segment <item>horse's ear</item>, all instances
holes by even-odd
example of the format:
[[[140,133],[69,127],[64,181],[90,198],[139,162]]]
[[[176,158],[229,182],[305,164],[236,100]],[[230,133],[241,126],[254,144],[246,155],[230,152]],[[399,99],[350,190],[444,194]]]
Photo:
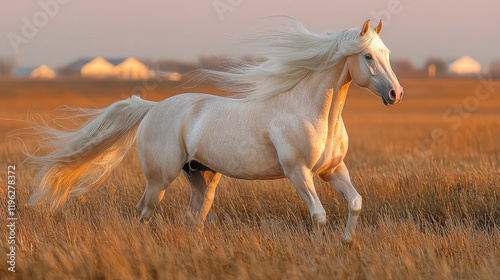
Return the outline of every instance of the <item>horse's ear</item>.
[[[361,35],[365,35],[368,31],[370,27],[370,20],[367,20],[364,24],[363,29],[362,27]]]
[[[380,21],[377,27],[374,29],[377,34],[381,34],[380,33],[383,25],[382,20],[381,18]]]

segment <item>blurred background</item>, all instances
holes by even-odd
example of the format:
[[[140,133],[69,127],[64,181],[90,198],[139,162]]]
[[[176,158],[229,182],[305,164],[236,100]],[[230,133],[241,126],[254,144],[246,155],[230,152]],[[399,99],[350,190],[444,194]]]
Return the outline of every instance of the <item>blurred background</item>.
[[[371,19],[374,27],[380,18],[385,21],[381,37],[392,52],[393,67],[399,77],[438,78],[473,78],[480,75],[500,77],[500,38],[496,21],[500,5],[499,1],[468,1],[458,4],[454,1],[411,0],[341,1],[287,1],[283,0],[271,1],[228,0],[176,1],[151,0],[140,3],[132,0],[110,1],[49,0],[27,1],[3,0],[0,21],[0,76],[19,78],[27,77],[46,78],[90,76],[97,77],[117,77],[123,79],[142,79],[152,75],[147,69],[152,69],[182,74],[198,68],[215,67],[222,61],[227,61],[228,57],[247,60],[260,58],[242,45],[235,43],[262,23],[259,19],[274,15],[288,15],[301,21],[311,32],[320,33],[327,31],[337,32],[349,28],[360,28],[366,19]]]
[[[291,1],[287,0],[202,0],[180,1],[158,0],[2,0],[0,7],[0,160],[6,164],[17,165],[19,210],[18,278],[36,279],[37,275],[50,279],[145,279],[149,278],[188,279],[291,279],[497,279],[500,272],[500,114],[500,43],[498,19],[500,1],[374,0],[370,1],[328,0]],[[207,83],[187,84],[190,71],[202,68],[218,69],[222,64],[263,59],[246,45],[237,42],[269,22],[262,18],[274,15],[286,15],[299,19],[312,33],[337,32],[350,28],[360,28],[369,18],[373,29],[381,18],[384,22],[381,38],[392,52],[391,64],[405,90],[404,100],[396,106],[384,106],[381,99],[354,84],[350,87],[342,117],[349,135],[349,151],[345,159],[353,184],[364,199],[358,227],[359,245],[344,247],[340,241],[347,217],[348,203],[328,185],[317,177],[315,185],[328,217],[326,239],[312,239],[309,211],[287,180],[251,181],[223,178],[217,190],[208,224],[202,233],[186,230],[182,218],[189,201],[189,187],[182,175],[173,183],[150,225],[139,225],[134,207],[146,186],[135,145],[100,189],[70,200],[60,219],[23,205],[36,181],[36,172],[26,162],[26,152],[41,152],[39,140],[26,129],[32,122],[57,128],[72,129],[78,125],[64,118],[68,112],[54,110],[60,106],[102,108],[135,94],[149,100],[159,101],[179,93],[198,92],[222,95],[228,94]],[[7,181],[0,177],[0,208],[7,205]]]

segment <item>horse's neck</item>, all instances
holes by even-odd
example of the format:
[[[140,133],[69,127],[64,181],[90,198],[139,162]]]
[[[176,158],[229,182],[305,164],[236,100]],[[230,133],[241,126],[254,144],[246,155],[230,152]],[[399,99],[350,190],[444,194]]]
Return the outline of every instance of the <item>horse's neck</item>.
[[[329,130],[334,128],[340,119],[348,88],[351,82],[351,78],[347,69],[345,60],[331,69],[320,72],[313,73],[302,82],[300,86],[291,91],[291,96],[295,103],[305,109],[310,113],[310,117],[315,118],[314,122],[328,121]]]

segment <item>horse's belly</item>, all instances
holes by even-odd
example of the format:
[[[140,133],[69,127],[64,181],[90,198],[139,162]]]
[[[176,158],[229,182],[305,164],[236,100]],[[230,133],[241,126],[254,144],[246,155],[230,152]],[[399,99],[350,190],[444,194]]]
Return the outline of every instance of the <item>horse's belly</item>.
[[[218,172],[226,176],[239,179],[256,180],[262,180],[282,178],[285,177],[284,173],[278,161],[262,161],[264,160],[255,161],[243,160],[239,161],[235,158],[230,160],[230,164],[224,166],[220,168]]]
[[[272,179],[284,177],[284,174],[278,159],[273,150],[260,145],[254,146],[247,144],[234,142],[230,146],[225,148],[215,147],[212,149],[195,153],[194,158],[218,172],[226,176],[241,179]],[[214,147],[219,145],[210,145]]]

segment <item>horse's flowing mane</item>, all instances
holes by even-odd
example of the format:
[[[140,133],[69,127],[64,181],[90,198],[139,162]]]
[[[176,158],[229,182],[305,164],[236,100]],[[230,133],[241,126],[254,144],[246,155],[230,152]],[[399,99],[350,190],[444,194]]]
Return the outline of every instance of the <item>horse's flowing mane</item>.
[[[271,30],[251,38],[262,44],[266,60],[259,63],[243,63],[238,66],[228,67],[227,71],[202,70],[203,76],[213,81],[220,87],[235,94],[245,100],[265,100],[291,89],[312,72],[318,72],[332,68],[345,57],[362,52],[375,42],[382,43],[377,33],[370,29],[365,35],[361,36],[361,29],[351,29],[336,33],[316,34],[310,33],[299,21],[295,20],[295,24],[286,26],[285,30]]]

